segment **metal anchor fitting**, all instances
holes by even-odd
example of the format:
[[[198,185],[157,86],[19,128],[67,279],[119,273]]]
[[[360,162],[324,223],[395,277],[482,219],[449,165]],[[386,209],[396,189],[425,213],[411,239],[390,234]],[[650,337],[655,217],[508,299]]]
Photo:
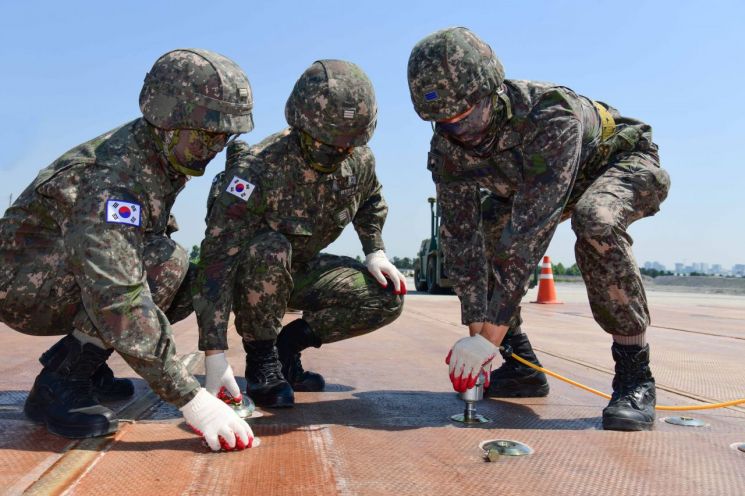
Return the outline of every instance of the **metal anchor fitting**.
[[[486,372],[482,370],[476,382],[475,386],[460,394],[461,399],[465,402],[465,408],[463,413],[454,415],[449,418],[454,421],[466,424],[474,424],[491,422],[491,420],[477,413],[475,408],[476,402],[483,399],[483,390],[486,379]]]

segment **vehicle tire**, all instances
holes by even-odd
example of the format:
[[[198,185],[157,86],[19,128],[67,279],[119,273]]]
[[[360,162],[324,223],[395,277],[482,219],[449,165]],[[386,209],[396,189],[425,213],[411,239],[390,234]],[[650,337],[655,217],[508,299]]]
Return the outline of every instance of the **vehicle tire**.
[[[421,276],[420,272],[417,267],[414,272],[414,275],[415,289],[420,292],[426,292],[428,289],[426,280],[421,280]]]
[[[436,274],[436,259],[437,258],[433,257],[428,260],[427,265],[426,281],[427,283],[427,291],[431,294],[437,294],[441,293],[442,289],[437,283]]]

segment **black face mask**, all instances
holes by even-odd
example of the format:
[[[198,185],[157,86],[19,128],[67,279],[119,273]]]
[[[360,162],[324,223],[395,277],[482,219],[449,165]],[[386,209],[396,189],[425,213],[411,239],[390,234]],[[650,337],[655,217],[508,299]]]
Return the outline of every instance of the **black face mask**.
[[[303,131],[299,131],[299,138],[302,151],[304,157],[311,167],[322,173],[332,173],[340,168],[342,162],[348,158],[353,153],[353,148],[341,148],[326,144],[316,140],[308,134]]]
[[[499,100],[496,95],[490,95],[479,101],[470,113],[465,117],[456,122],[450,123],[437,122],[435,130],[453,140],[463,147],[476,152],[484,152],[488,153],[496,139],[496,130],[499,118]]]

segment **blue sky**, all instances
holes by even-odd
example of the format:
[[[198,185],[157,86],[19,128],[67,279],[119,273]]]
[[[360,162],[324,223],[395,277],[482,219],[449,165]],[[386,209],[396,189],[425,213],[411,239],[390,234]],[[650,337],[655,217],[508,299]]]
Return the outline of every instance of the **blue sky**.
[[[371,144],[390,211],[384,234],[390,256],[413,256],[430,229],[427,199],[435,191],[425,165],[431,128],[413,113],[406,82],[406,63],[414,43],[436,29],[457,25],[468,26],[491,45],[504,64],[508,78],[545,80],[563,84],[589,97],[608,102],[624,113],[652,124],[663,164],[672,176],[672,191],[656,217],[637,222],[630,228],[638,261],[658,260],[670,266],[673,262],[745,263],[745,208],[742,201],[745,172],[743,155],[745,66],[745,2],[599,1],[492,1],[484,2],[210,2],[122,2],[109,6],[102,2],[4,2],[0,8],[0,51],[2,63],[0,121],[0,213],[7,205],[10,194],[17,196],[43,167],[70,148],[139,115],[137,101],[143,77],[160,54],[177,47],[204,47],[230,56],[246,70],[254,89],[256,129],[243,138],[252,143],[284,127],[284,104],[296,78],[317,58],[343,58],[361,65],[376,86],[380,120]],[[182,230],[174,237],[185,246],[199,243],[204,231],[205,199],[212,176],[224,168],[222,154],[211,163],[205,177],[191,181],[174,206]],[[547,253],[556,261],[573,264],[573,234],[566,223],[560,227]],[[350,228],[328,251],[351,255],[362,254],[355,232]]]

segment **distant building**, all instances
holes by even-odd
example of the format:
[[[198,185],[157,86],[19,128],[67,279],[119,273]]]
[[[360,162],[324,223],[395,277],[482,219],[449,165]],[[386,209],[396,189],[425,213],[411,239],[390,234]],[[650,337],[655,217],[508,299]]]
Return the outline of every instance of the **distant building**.
[[[644,263],[644,267],[645,269],[650,270],[665,271],[666,267],[662,264],[656,261],[652,262],[649,262],[649,261]]]
[[[732,275],[739,276],[745,276],[745,264],[734,264],[732,268]]]
[[[684,274],[686,273],[685,269],[685,265],[682,263],[675,263],[675,273],[678,274]]]

